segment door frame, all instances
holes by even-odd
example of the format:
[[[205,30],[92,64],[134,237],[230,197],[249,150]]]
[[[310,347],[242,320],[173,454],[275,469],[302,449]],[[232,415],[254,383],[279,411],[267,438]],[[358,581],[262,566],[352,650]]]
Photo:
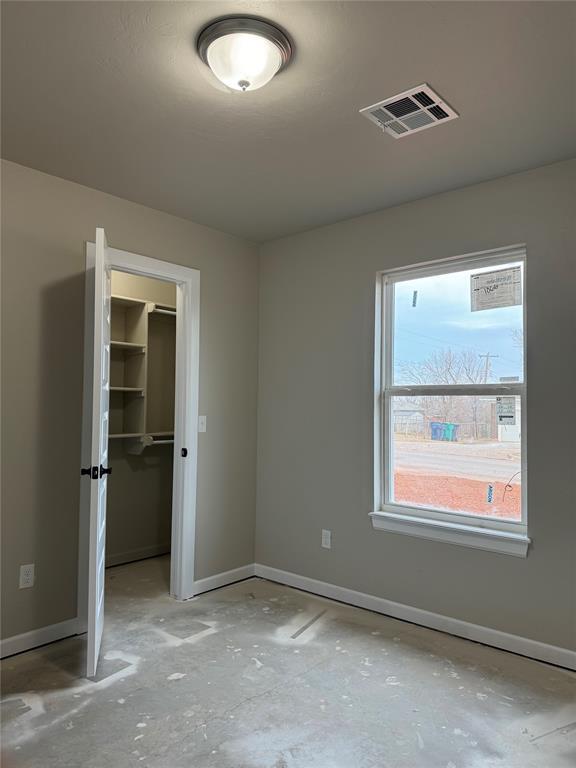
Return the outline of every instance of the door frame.
[[[174,463],[172,517],[170,595],[178,600],[187,600],[195,595],[194,567],[195,553],[198,441],[200,318],[200,270],[144,256],[107,246],[108,265],[111,269],[174,283],[176,287],[176,360],[175,385]],[[83,482],[81,486],[79,530],[78,615],[78,633],[86,632],[88,603],[89,526],[89,483]],[[90,435],[92,416],[92,405],[89,396],[89,384],[92,380],[93,356],[85,353],[82,428],[81,467],[91,463]],[[86,242],[86,290],[84,347],[86,351],[93,347],[93,308],[89,298],[93,293],[95,243]],[[185,458],[181,455],[184,448],[188,450]]]

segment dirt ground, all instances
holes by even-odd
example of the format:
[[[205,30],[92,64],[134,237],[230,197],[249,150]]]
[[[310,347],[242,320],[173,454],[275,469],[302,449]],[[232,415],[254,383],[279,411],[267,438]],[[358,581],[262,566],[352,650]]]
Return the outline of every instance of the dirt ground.
[[[457,476],[434,474],[426,474],[401,470],[394,474],[394,497],[396,502],[409,503],[418,506],[426,506],[442,510],[461,511],[486,516],[492,516],[515,520],[521,519],[521,485],[516,482],[511,484],[510,489],[506,490],[506,482],[492,482],[493,490],[492,503],[488,502],[488,482]]]

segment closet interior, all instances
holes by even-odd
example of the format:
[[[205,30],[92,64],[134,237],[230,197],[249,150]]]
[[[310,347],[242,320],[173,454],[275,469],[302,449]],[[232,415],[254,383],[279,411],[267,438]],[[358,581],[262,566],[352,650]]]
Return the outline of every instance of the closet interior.
[[[173,283],[112,271],[110,369],[109,458],[113,473],[108,486],[106,552],[106,565],[110,566],[168,553],[170,549],[173,475],[176,316],[176,289]]]

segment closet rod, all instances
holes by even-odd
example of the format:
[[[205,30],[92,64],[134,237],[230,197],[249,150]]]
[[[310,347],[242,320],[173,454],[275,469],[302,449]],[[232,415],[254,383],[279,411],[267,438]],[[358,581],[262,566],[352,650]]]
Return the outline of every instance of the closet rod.
[[[152,313],[156,313],[161,314],[172,316],[176,316],[176,311],[174,310],[167,310],[155,308]]]

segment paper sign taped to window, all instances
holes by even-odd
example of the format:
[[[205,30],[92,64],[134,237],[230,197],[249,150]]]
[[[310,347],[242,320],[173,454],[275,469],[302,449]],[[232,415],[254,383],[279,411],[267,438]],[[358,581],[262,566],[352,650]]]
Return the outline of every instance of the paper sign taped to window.
[[[476,311],[518,305],[522,303],[521,266],[513,267],[471,275],[471,311]]]
[[[516,424],[516,398],[513,396],[502,396],[500,397],[496,397],[496,415],[498,424],[504,426],[512,426]]]

